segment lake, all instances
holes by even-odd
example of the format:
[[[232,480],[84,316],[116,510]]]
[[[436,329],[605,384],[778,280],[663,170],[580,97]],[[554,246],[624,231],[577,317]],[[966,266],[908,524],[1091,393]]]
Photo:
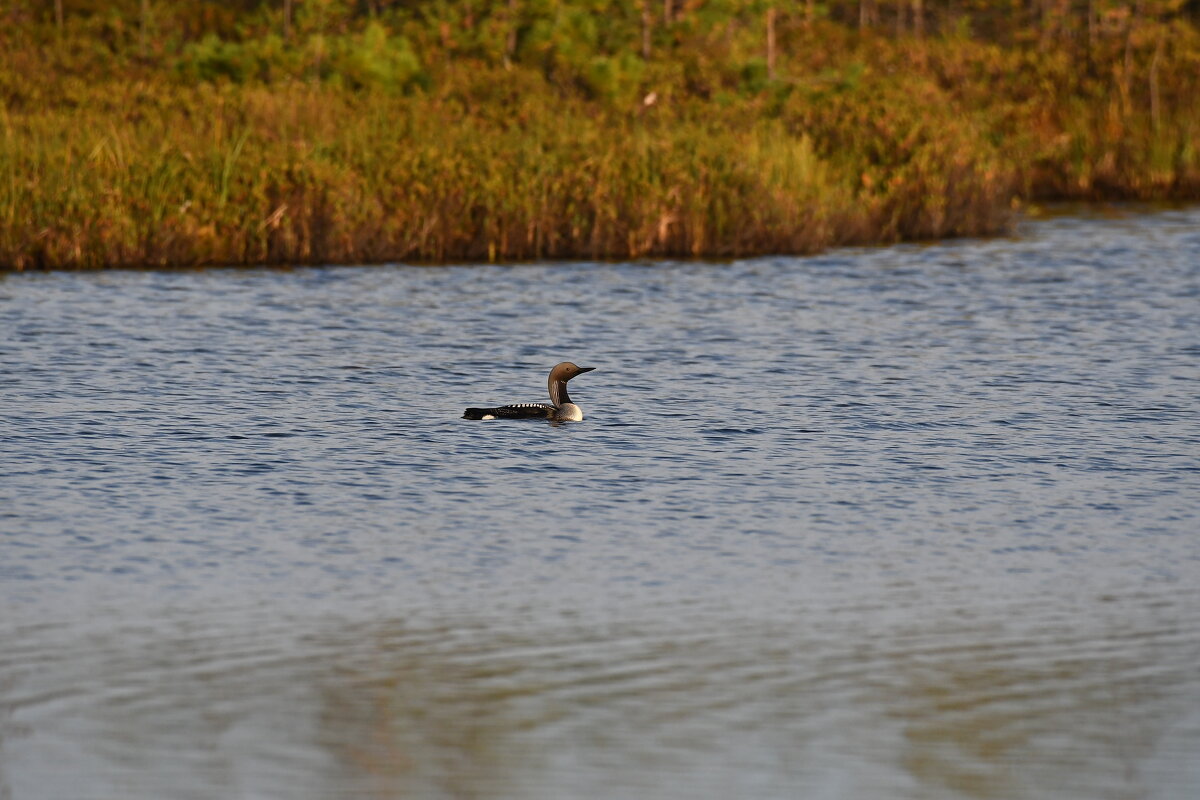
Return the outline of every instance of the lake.
[[[0,275],[0,799],[201,798],[1175,798],[1200,796],[1200,209],[1111,209],[1025,221],[1014,237],[714,263],[602,263],[76,272]],[[544,400],[549,367],[565,359],[596,368],[569,384],[584,422],[460,420],[464,407]]]

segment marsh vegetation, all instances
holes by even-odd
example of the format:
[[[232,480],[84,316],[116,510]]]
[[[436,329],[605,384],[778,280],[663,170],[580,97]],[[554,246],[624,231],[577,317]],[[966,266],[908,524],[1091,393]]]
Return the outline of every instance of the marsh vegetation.
[[[196,2],[61,0],[51,5],[18,0],[0,12],[0,268],[30,268],[736,255],[809,252],[833,245],[998,233],[1023,204],[1051,199],[1195,199],[1200,196],[1200,41],[1197,4],[1176,0],[1090,1],[774,3],[763,0],[556,0]]]

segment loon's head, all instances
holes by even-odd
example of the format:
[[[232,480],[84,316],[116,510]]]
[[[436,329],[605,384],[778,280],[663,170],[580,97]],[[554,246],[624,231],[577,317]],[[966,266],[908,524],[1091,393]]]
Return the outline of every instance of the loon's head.
[[[549,375],[548,384],[549,395],[554,405],[558,407],[571,402],[566,389],[566,382],[578,375],[596,369],[591,367],[580,367],[571,362],[562,362],[553,367]]]

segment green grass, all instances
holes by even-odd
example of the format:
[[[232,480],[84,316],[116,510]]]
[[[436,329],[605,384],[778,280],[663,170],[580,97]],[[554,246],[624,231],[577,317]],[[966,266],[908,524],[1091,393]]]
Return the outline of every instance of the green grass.
[[[631,12],[600,29],[581,4],[520,3],[529,23],[514,30],[507,3],[418,4],[421,9],[370,20],[328,1],[324,21],[300,18],[288,43],[278,37],[268,6],[215,18],[208,31],[162,15],[145,51],[137,27],[114,12],[78,16],[61,32],[43,15],[13,12],[0,52],[0,267],[16,268],[705,256],[811,252],[833,245],[1001,233],[1024,202],[1053,199],[1195,199],[1199,197],[1200,37],[1184,18],[1160,22],[1140,39],[1113,34],[1085,53],[1077,45],[1046,48],[1014,27],[986,42],[965,36],[961,25],[922,40],[855,29],[836,21],[781,17],[776,76],[765,73],[757,14],[750,3],[711,4],[655,31],[650,59],[637,52],[639,15]],[[440,17],[475,8],[474,18]]]

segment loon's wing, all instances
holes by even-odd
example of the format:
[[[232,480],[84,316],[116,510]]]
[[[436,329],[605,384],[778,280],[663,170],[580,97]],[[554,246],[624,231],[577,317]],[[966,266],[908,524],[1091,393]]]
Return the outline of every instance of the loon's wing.
[[[540,403],[526,403],[490,408],[466,408],[463,419],[481,420],[486,419],[508,419],[547,418],[553,415],[556,409],[553,405]]]

